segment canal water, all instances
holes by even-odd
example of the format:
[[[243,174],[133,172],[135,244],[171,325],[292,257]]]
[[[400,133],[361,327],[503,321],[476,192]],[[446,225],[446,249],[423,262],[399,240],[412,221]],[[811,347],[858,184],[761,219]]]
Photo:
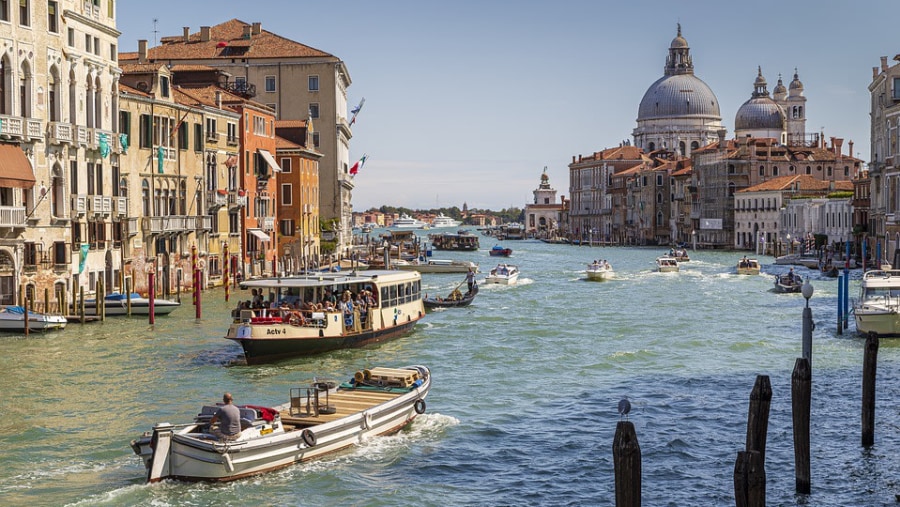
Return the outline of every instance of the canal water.
[[[261,366],[245,365],[238,345],[223,339],[236,293],[226,305],[222,289],[202,293],[203,317],[197,321],[189,295],[183,306],[151,327],[144,318],[116,318],[42,335],[0,337],[0,500],[3,505],[310,505],[393,506],[404,505],[615,505],[612,448],[619,399],[629,397],[642,456],[644,506],[733,506],[733,462],[745,443],[749,396],[757,375],[769,375],[773,391],[765,464],[768,506],[894,505],[900,489],[900,431],[895,400],[900,399],[900,341],[882,340],[879,352],[875,446],[861,447],[861,380],[863,344],[851,324],[843,336],[836,333],[837,281],[797,267],[816,287],[810,303],[814,315],[811,496],[797,496],[794,491],[790,382],[795,360],[801,353],[802,295],[773,293],[773,276],[788,269],[762,256],[762,276],[737,276],[733,269],[742,253],[700,250],[676,273],[656,274],[653,261],[664,249],[554,245],[529,240],[503,243],[515,250],[507,262],[521,267],[518,286],[484,286],[471,307],[429,313],[409,336],[384,344]],[[344,380],[364,366],[422,364],[431,367],[434,379],[427,412],[399,435],[371,440],[345,453],[229,484],[144,483],[145,468],[129,447],[129,441],[158,422],[182,423],[228,390],[238,403],[275,404],[286,402],[291,387],[304,386],[315,377]],[[484,237],[479,252],[436,252],[434,257],[476,260],[485,272],[498,261],[487,254],[494,240]],[[593,259],[608,259],[617,273],[607,282],[586,282],[583,268]],[[430,294],[448,294],[464,275],[425,275],[423,285]],[[858,286],[859,272],[851,283],[851,296]]]

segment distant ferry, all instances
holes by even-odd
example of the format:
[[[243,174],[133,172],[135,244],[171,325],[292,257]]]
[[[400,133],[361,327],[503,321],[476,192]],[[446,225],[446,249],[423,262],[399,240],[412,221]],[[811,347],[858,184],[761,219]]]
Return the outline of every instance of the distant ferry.
[[[421,229],[426,227],[426,223],[411,217],[406,214],[402,214],[400,218],[394,221],[391,226],[392,228],[407,229]]]

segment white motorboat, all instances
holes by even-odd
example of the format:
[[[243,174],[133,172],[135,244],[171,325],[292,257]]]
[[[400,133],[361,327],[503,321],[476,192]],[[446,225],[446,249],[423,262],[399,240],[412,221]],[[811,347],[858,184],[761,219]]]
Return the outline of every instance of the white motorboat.
[[[873,333],[879,336],[900,336],[900,270],[888,269],[890,270],[870,270],[865,273],[860,283],[859,298],[853,303],[853,312],[858,333],[864,335]]]
[[[657,270],[662,273],[669,272],[677,272],[680,270],[678,262],[675,257],[663,256],[656,259]]]
[[[413,218],[406,214],[402,214],[400,218],[392,222],[391,228],[402,229],[424,229],[428,224],[424,222]]]
[[[238,343],[242,346],[247,363],[252,365],[346,348],[360,347],[405,336],[425,314],[421,289],[421,274],[415,271],[381,270],[369,270],[357,272],[325,272],[298,276],[265,278],[243,281],[240,289],[253,291],[262,299],[277,303],[278,308],[265,307],[245,308],[246,302],[232,312],[233,320],[225,337]],[[349,307],[342,301],[334,301],[334,296],[348,296],[351,303]],[[367,297],[364,303],[358,298],[362,293]],[[331,308],[328,303],[339,303]]]
[[[756,259],[747,258],[746,256],[739,260],[736,267],[736,271],[738,275],[759,275],[761,269],[759,261]]]
[[[0,331],[15,332],[25,332],[25,308],[21,306],[11,305],[0,308]],[[67,323],[67,318],[61,315],[45,314],[28,310],[28,331],[40,331],[64,329]]]
[[[613,268],[607,261],[604,260],[600,261],[595,261],[587,266],[586,270],[587,280],[600,281],[611,279],[613,275]]]
[[[114,292],[104,297],[104,311],[106,316],[117,316],[128,315],[129,295],[122,293]],[[147,316],[150,312],[150,299],[133,292],[130,295],[131,315],[142,315]],[[153,303],[154,310],[154,315],[167,315],[182,305],[178,302],[159,298],[154,298]],[[93,315],[97,314],[97,305],[95,299],[86,299],[84,303],[85,313],[89,315]],[[77,307],[75,311],[81,311]]]
[[[219,407],[214,405],[204,406],[192,422],[184,424],[159,423],[131,443],[132,450],[143,459],[147,472],[147,482],[153,483],[166,479],[193,481],[229,481],[259,474],[310,460],[351,447],[368,438],[396,433],[408,425],[426,409],[425,399],[431,387],[430,370],[424,366],[410,366],[402,368],[374,368],[357,371],[351,380],[342,383],[315,381],[308,387],[290,389],[289,402],[278,406],[248,405],[238,406],[241,416],[241,431],[235,439],[222,440],[214,434],[217,428],[210,422]]]
[[[489,274],[484,281],[487,283],[509,285],[513,285],[516,283],[519,276],[519,270],[517,266],[506,264],[499,264],[498,266],[490,270]]]
[[[455,227],[459,226],[461,222],[457,221],[450,217],[443,215],[443,213],[439,213],[438,216],[433,219],[431,226],[433,228],[448,228]]]
[[[454,260],[444,259],[433,259],[423,260],[418,260],[410,261],[399,263],[394,263],[398,270],[413,270],[422,273],[467,273],[471,268],[475,273],[479,272],[477,264],[471,261]]]

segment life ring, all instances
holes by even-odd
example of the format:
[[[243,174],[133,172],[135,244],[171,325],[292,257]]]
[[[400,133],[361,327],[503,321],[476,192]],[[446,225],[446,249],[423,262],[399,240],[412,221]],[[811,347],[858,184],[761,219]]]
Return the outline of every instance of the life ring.
[[[415,401],[414,406],[414,411],[418,414],[423,414],[426,410],[426,404],[424,400],[423,399],[419,399]]]
[[[317,444],[317,439],[314,433],[309,429],[304,429],[301,434],[301,436],[305,444],[309,447],[313,447]]]

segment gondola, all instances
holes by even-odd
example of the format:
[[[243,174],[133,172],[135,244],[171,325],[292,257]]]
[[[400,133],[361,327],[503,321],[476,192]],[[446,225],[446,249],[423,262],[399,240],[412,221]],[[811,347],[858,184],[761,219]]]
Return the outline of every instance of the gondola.
[[[471,291],[464,293],[460,293],[458,289],[454,289],[449,296],[445,298],[439,297],[427,297],[423,298],[423,303],[426,308],[437,308],[460,307],[468,306],[474,299],[478,292],[478,287],[476,283],[473,287]]]

